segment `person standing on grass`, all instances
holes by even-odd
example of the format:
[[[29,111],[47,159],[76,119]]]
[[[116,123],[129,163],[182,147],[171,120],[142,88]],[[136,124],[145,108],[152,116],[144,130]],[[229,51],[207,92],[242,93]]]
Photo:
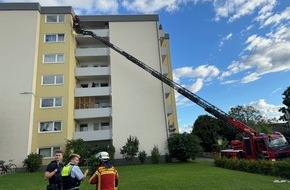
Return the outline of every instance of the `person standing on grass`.
[[[100,165],[99,166],[96,170],[94,174],[91,176],[89,180],[90,184],[96,184],[96,190],[117,190],[118,186],[118,182],[119,178],[118,173],[115,167],[111,164],[109,156],[110,155],[106,152],[100,152],[96,154],[96,158],[100,161]]]
[[[62,186],[63,190],[79,190],[81,181],[82,181],[86,178],[88,171],[87,169],[83,174],[78,165],[80,159],[80,155],[76,154],[71,154],[69,158],[70,160],[70,162],[65,166],[64,166],[61,174],[62,182]]]
[[[56,152],[55,150],[55,160],[51,161],[47,167],[44,175],[44,179],[49,181],[49,183],[47,186],[47,190],[61,190],[61,173],[63,166],[62,162],[61,164],[63,157],[63,153],[61,150],[57,150]]]

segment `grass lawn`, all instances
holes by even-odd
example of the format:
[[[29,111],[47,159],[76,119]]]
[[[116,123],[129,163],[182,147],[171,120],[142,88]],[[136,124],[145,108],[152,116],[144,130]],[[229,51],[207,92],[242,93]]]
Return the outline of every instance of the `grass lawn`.
[[[118,190],[192,190],[190,189],[199,190],[268,190],[283,190],[290,189],[290,183],[274,183],[273,181],[280,178],[276,177],[259,175],[236,171],[229,170],[213,166],[213,164],[206,161],[195,161],[187,163],[153,164],[140,165],[122,166],[117,167],[120,179]],[[43,178],[43,172],[31,173],[24,173],[20,172],[3,176],[0,176],[0,190],[44,190],[46,186],[46,182]],[[95,189],[95,186],[88,184],[88,180],[82,181],[81,189],[84,190]]]

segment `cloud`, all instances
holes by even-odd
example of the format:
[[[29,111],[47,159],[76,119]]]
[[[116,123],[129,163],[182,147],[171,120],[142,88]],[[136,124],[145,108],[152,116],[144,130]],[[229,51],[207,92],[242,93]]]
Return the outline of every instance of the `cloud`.
[[[227,36],[223,37],[222,38],[219,44],[220,49],[224,44],[224,42],[230,40],[232,38],[233,34],[231,33],[230,32]]]
[[[174,81],[178,83],[182,82],[186,83],[183,86],[188,89],[192,92],[195,93],[199,91],[204,85],[204,84],[209,82],[220,74],[220,72],[217,67],[210,65],[201,65],[195,68],[191,67],[184,67],[176,69],[173,72],[173,77]],[[177,106],[182,106],[188,103],[189,101],[188,99],[183,97],[178,94],[180,93],[175,93],[176,97],[176,102]],[[186,79],[186,82],[184,82],[184,79]]]
[[[282,113],[278,111],[280,107],[284,106],[282,105],[272,105],[267,103],[265,99],[261,99],[259,100],[254,102],[250,102],[249,105],[252,106],[256,109],[260,111],[261,115],[265,117],[270,119],[275,118],[279,118],[282,114]]]
[[[246,0],[214,0],[213,3],[214,9],[216,13],[216,15],[215,20],[218,21],[223,18],[228,18],[228,22],[232,22],[242,17],[243,16],[252,14],[256,9],[259,9],[259,14],[260,18],[264,18],[264,17],[269,14],[267,13],[273,9],[275,4],[276,4],[276,0],[250,0],[252,1]]]

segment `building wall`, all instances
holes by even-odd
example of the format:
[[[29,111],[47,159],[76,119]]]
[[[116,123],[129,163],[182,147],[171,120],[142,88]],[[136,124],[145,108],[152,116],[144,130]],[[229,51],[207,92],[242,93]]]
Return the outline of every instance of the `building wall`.
[[[35,117],[34,121],[33,136],[32,151],[37,153],[40,148],[60,147],[64,151],[66,139],[71,139],[74,131],[74,119],[73,115],[74,105],[74,87],[75,81],[74,76],[75,60],[74,56],[75,44],[74,35],[72,29],[71,30],[72,20],[71,15],[67,14],[64,23],[46,23],[45,20],[46,14],[42,14],[41,17],[40,37],[39,41],[38,68],[36,87]],[[47,121],[62,121],[62,127],[61,131],[55,132],[39,133],[39,123]],[[41,108],[41,98],[52,98],[55,97],[63,97],[63,106],[58,108]],[[58,74],[64,75],[64,83],[60,85],[42,85],[41,82],[42,76],[47,75],[60,75]],[[44,54],[49,54],[52,53],[64,53],[64,63],[43,63],[43,58]],[[44,38],[45,34],[65,34],[65,38],[64,42],[55,42],[45,43]],[[44,158],[43,163],[44,165],[52,158]]]
[[[38,11],[0,11],[0,21],[1,25],[0,46],[1,58],[0,81],[1,88],[0,101],[0,131],[0,159],[4,160],[8,163],[8,159],[14,159],[15,163],[21,164],[23,160],[27,157],[31,150],[31,145],[33,122],[34,109],[35,89],[37,62],[39,37],[39,25],[40,15]]]
[[[113,144],[116,149],[116,158],[121,157],[119,149],[127,143],[127,139],[130,135],[138,137],[140,143],[139,150],[145,150],[149,156],[155,144],[159,149],[161,154],[165,154],[166,147],[167,131],[166,127],[167,125],[165,109],[165,102],[162,89],[162,83],[144,70],[140,68],[111,49],[111,74],[112,96],[112,114],[113,136]],[[110,30],[110,41],[119,47],[151,67],[160,72],[160,57],[158,41],[157,26],[157,22],[110,22],[109,26]]]

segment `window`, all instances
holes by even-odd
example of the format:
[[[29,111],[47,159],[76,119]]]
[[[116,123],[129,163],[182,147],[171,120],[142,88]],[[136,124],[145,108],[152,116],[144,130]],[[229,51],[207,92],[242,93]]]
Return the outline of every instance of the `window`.
[[[53,23],[64,22],[65,20],[65,15],[46,15],[46,22],[49,23]]]
[[[39,154],[43,156],[45,158],[49,158],[54,157],[55,151],[60,150],[60,147],[49,147],[47,148],[39,148],[38,153]]]
[[[41,101],[41,108],[57,107],[61,107],[62,105],[62,98],[60,97],[56,97],[54,98],[42,98]]]
[[[62,75],[44,75],[46,76],[42,76],[42,85],[52,85],[63,84],[64,76]]]
[[[101,130],[109,130],[110,129],[109,122],[103,122],[105,123],[101,123]]]
[[[64,34],[45,34],[45,42],[64,42]]]
[[[48,122],[40,122],[39,127],[39,132],[57,132],[61,131],[62,122],[60,121],[52,121]]]
[[[88,124],[81,124],[80,127],[80,131],[88,131]]]
[[[64,54],[44,54],[43,59],[43,63],[63,63],[64,61]]]
[[[100,123],[94,123],[94,131],[103,130],[109,130],[110,129],[110,125],[109,122],[104,122]]]

